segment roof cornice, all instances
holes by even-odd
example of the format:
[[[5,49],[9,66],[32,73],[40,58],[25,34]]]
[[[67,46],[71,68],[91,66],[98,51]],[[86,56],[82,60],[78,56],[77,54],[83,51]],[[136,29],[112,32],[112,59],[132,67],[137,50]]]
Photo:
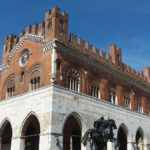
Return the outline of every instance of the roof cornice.
[[[74,50],[74,49],[68,46],[67,46],[60,42],[56,40],[52,42],[48,44],[47,43],[46,51],[48,51],[53,47],[52,44],[55,45],[55,48],[65,54],[71,57],[74,57],[79,60],[85,63],[86,64],[97,68],[112,75],[113,76],[121,80],[123,80],[132,85],[148,93],[150,93],[150,89],[142,84],[138,83],[138,81],[137,81],[133,78],[131,78],[125,74],[120,72],[121,71],[115,70],[106,64],[102,62],[98,61],[92,57],[91,56],[87,56],[86,54],[81,51]]]

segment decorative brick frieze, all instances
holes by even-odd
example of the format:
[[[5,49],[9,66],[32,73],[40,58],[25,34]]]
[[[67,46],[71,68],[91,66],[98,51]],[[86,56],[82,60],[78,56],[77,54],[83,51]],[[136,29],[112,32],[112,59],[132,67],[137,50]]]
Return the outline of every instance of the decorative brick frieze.
[[[9,65],[7,62],[6,64],[0,65],[0,70],[1,72],[8,69]]]
[[[38,43],[44,43],[44,37],[42,36],[35,35],[29,34],[25,34],[19,41],[15,47],[11,50],[8,56],[8,60],[10,60],[16,52],[18,49],[19,51],[19,49],[23,44],[26,40],[32,41]]]

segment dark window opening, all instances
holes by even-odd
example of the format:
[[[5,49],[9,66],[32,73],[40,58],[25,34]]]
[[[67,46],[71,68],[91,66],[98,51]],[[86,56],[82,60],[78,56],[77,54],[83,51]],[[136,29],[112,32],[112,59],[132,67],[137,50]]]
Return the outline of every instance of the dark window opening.
[[[39,140],[40,130],[40,126],[38,121],[36,117],[35,116],[31,116],[26,122],[24,126],[22,135],[24,140],[25,148],[23,149],[28,150],[39,150]]]
[[[68,84],[68,89],[75,90],[73,91],[79,92],[79,80],[78,79],[74,77],[70,77],[67,81],[68,82],[67,86]]]
[[[1,141],[1,150],[11,150],[11,143],[12,133],[12,129],[10,123],[7,123],[7,124],[4,129],[2,134]]]
[[[51,19],[48,23],[48,28],[51,28],[52,27],[52,23]]]
[[[90,95],[96,98],[99,98],[99,88],[92,86],[91,87]]]
[[[37,77],[30,80],[30,90],[35,90],[39,88],[40,86],[40,77]]]
[[[57,63],[57,67],[56,67],[58,71],[61,71],[61,61],[58,61]]]
[[[81,150],[81,127],[77,120],[73,117],[71,116],[67,121],[64,127],[63,134],[63,150]]]
[[[119,150],[127,150],[127,137],[122,127],[120,127],[118,131],[118,134],[117,139],[119,143]]]
[[[59,28],[63,29],[63,20],[60,20],[59,23]]]
[[[21,72],[20,82],[23,82],[24,80],[24,72],[25,71]]]
[[[6,97],[9,98],[14,96],[15,88],[15,86],[12,86],[8,88],[7,89]]]

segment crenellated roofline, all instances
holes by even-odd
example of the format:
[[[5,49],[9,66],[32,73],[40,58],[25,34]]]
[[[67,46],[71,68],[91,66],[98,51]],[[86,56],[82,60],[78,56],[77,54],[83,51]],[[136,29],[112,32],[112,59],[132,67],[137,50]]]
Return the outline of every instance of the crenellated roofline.
[[[55,48],[65,54],[71,57],[76,57],[74,58],[78,59],[84,63],[93,67],[95,67],[114,76],[131,84],[145,91],[146,92],[150,93],[150,85],[147,80],[140,78],[133,73],[131,73],[126,70],[120,70],[120,69],[115,67],[112,63],[110,65],[110,62],[104,59],[101,58],[103,57],[95,57],[95,55],[87,55],[87,52],[85,51],[78,50],[77,48],[73,48],[72,46],[67,45],[56,39],[55,38],[52,42],[46,43],[44,37],[44,36],[35,35],[26,33],[19,41],[16,45],[11,51],[8,55],[8,61],[7,63],[0,66],[0,71],[3,71],[8,69],[9,67],[9,62],[14,55],[16,53],[26,40],[32,41],[38,43],[42,43],[43,45],[43,52],[45,53],[49,51],[53,48]]]
[[[68,22],[69,18],[68,14],[64,12],[60,13],[60,8],[55,7],[50,11],[46,12],[45,17],[45,21],[40,24],[31,25],[27,26],[25,32],[20,32],[20,37],[16,37],[16,36],[11,34],[5,38],[4,43],[4,47],[2,61],[2,65],[0,65],[0,70],[1,72],[9,68],[9,64],[14,55],[20,48],[26,40],[28,40],[37,43],[41,43],[43,46],[43,52],[45,53],[49,51],[54,48],[71,57],[74,57],[86,64],[100,69],[118,78],[138,87],[143,89],[149,93],[150,85],[150,68],[145,66],[144,71],[139,72],[128,66],[122,61],[122,53],[120,48],[115,45],[110,46],[110,53],[106,54],[105,52],[100,50],[96,47],[94,47],[89,43],[80,38],[77,39],[77,36],[71,33],[68,39]]]
[[[53,48],[58,49],[56,50],[60,51],[66,55],[70,57],[73,57],[92,67],[96,67],[98,69],[102,70],[102,71],[107,73],[121,80],[123,80],[132,85],[140,89],[146,91],[144,92],[150,93],[150,84],[147,82],[143,80],[136,78],[134,74],[129,74],[128,72],[124,71],[124,72],[119,70],[118,68],[114,68],[113,66],[109,65],[108,64],[108,63],[103,61],[99,61],[93,57],[89,55],[88,57],[87,54],[77,50],[65,45],[61,42],[55,39],[54,41],[47,44],[43,47],[44,52],[47,52]]]
[[[32,41],[38,43],[42,43],[43,45],[44,41],[44,36],[35,35],[31,34],[27,34],[27,32],[19,41],[16,45],[10,52],[8,55],[8,61],[12,58],[15,53],[16,53],[26,40]]]

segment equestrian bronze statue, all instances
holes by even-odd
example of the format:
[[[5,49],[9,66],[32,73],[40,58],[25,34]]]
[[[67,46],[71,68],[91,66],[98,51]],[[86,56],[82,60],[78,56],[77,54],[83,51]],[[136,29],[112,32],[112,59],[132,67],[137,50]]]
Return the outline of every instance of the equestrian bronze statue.
[[[113,119],[109,119],[109,117],[106,121],[103,116],[102,118],[101,116],[101,118],[94,122],[93,126],[95,127],[93,129],[89,129],[86,131],[84,137],[83,135],[82,142],[84,146],[86,146],[88,141],[90,141],[91,150],[93,150],[93,148],[94,146],[96,150],[97,148],[98,143],[103,142],[107,142],[109,140],[116,143],[116,147],[117,145],[117,141],[115,137],[114,139],[114,135],[113,130],[116,129],[117,129],[117,127],[114,120]]]

